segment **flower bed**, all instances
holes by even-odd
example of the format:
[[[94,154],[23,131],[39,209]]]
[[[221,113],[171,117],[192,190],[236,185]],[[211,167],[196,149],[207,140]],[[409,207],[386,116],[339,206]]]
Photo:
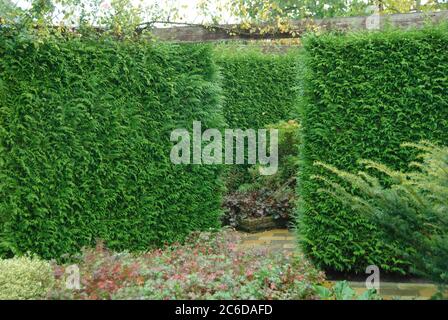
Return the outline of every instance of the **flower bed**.
[[[80,255],[71,257],[66,264],[60,265],[43,260],[37,257],[17,257],[10,259],[0,260],[0,275],[4,275],[0,280],[0,299],[158,299],[300,299],[372,299],[379,298],[370,290],[358,297],[346,282],[333,285],[325,281],[325,276],[300,254],[269,252],[265,249],[251,249],[240,247],[240,236],[236,231],[226,230],[219,233],[194,233],[184,245],[177,244],[146,253],[134,254],[126,252],[118,253],[108,250],[100,242],[96,248],[85,249]]]
[[[238,250],[239,235],[231,230],[219,233],[209,233],[193,234],[185,245],[177,245],[137,255],[126,253],[114,253],[99,245],[94,249],[85,250],[75,261],[79,266],[81,277],[81,290],[69,290],[65,288],[66,280],[64,276],[66,266],[56,266],[57,282],[48,297],[54,299],[219,299],[317,299],[315,285],[324,282],[324,274],[317,270],[301,255],[273,254],[261,249]]]

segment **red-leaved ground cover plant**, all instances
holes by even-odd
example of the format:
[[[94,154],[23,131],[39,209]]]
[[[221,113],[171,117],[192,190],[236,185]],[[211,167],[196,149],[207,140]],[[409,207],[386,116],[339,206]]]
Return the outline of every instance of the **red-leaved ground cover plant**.
[[[239,248],[240,237],[235,231],[227,230],[219,233],[195,233],[183,245],[179,244],[141,254],[113,253],[100,244],[94,249],[85,249],[81,255],[73,260],[80,268],[81,289],[77,290],[66,289],[66,274],[65,269],[68,265],[55,265],[56,284],[49,294],[49,299],[256,299],[317,299],[315,285],[324,282],[324,274],[316,269],[300,254],[273,253],[259,249]]]

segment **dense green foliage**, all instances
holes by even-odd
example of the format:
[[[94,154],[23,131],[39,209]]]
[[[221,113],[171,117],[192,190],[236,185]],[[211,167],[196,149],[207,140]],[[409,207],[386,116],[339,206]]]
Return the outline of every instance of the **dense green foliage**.
[[[386,241],[377,227],[365,217],[318,191],[323,186],[321,181],[312,179],[312,175],[325,175],[325,169],[313,165],[315,161],[321,161],[350,172],[360,169],[357,159],[368,159],[386,164],[395,170],[408,170],[407,164],[415,158],[417,151],[410,149],[401,149],[399,144],[410,141],[429,140],[436,142],[448,141],[448,34],[446,25],[415,31],[390,31],[382,33],[365,33],[342,36],[330,34],[310,37],[305,43],[306,50],[305,65],[307,82],[302,111],[303,141],[299,179],[299,191],[301,202],[298,222],[304,250],[322,267],[340,270],[353,270],[363,272],[368,265],[375,264],[384,270],[407,272],[410,263],[396,255],[397,241]]]
[[[201,230],[219,226],[221,185],[218,166],[173,165],[170,160],[170,132],[177,127],[191,129],[193,120],[201,120],[204,127],[220,128],[223,124],[220,107],[220,92],[209,46],[199,45],[159,45],[146,42],[114,41],[106,38],[91,40],[84,38],[32,40],[4,35],[0,42],[0,250],[3,255],[23,253],[29,250],[47,258],[75,252],[81,247],[94,244],[97,238],[103,239],[110,248],[121,250],[137,250],[166,242],[180,241],[193,230]]]
[[[352,174],[322,163],[319,164],[349,184],[352,188],[346,188],[330,179],[321,176],[317,178],[327,183],[328,187],[325,192],[346,204],[360,215],[365,215],[382,230],[386,240],[392,242],[399,242],[395,254],[411,261],[412,272],[442,284],[448,284],[448,147],[438,147],[426,142],[416,145],[406,143],[403,147],[413,147],[423,151],[420,157],[422,161],[410,163],[412,170],[406,173],[393,170],[382,164],[366,160],[360,162],[368,169],[373,169],[387,175],[392,181],[392,185],[385,188],[377,178],[365,172],[357,174]]]
[[[263,53],[260,48],[252,47],[243,48],[235,45],[219,46],[215,49],[215,58],[221,69],[224,100],[223,111],[228,127],[233,129],[237,128],[244,129],[250,128],[256,130],[278,122],[294,119],[297,114],[298,86],[298,80],[300,76],[296,69],[297,65],[297,57],[296,50],[291,49],[288,53],[271,52]],[[231,169],[227,177],[227,187],[232,191],[238,189],[241,184],[248,183],[252,180],[248,172],[248,166],[240,166]]]
[[[244,49],[233,46],[226,47],[218,46],[216,50],[216,60],[221,69],[223,86],[223,92],[225,99],[223,109],[227,125],[231,128],[239,128],[244,129],[249,128],[256,129],[263,128],[267,125],[276,123],[282,120],[289,120],[296,109],[297,97],[297,83],[298,75],[295,70],[297,63],[297,56],[293,50],[288,54],[264,53],[254,48]]]

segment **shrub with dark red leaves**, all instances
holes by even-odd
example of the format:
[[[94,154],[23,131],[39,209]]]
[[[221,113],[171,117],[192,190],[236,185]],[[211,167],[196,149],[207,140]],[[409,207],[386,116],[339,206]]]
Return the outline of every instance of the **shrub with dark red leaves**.
[[[262,190],[250,191],[238,191],[227,195],[224,200],[225,215],[223,217],[223,221],[225,225],[229,225],[236,228],[242,220],[248,218],[257,218],[271,216],[275,219],[283,222],[288,221],[294,209],[295,195],[294,191],[290,189],[285,189],[280,193],[267,189],[260,189]]]

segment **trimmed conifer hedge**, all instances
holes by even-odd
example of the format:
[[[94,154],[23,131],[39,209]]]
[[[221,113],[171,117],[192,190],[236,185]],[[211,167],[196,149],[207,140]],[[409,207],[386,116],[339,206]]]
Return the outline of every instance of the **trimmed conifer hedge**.
[[[223,45],[215,47],[215,59],[220,68],[224,100],[223,105],[223,113],[228,127],[234,129],[256,129],[264,128],[268,125],[297,118],[298,89],[300,76],[298,71],[297,50],[291,49],[286,52],[262,52],[260,47],[250,46]],[[253,181],[248,171],[249,165],[241,165],[237,167],[231,167],[227,174],[226,185],[229,190],[236,190],[242,185]]]
[[[413,248],[397,248],[397,243],[386,243],[379,230],[368,222],[366,217],[360,216],[318,190],[323,187],[321,181],[313,179],[313,175],[326,175],[325,170],[312,164],[316,161],[321,161],[345,170],[356,172],[360,167],[357,163],[357,159],[369,159],[386,164],[397,170],[407,170],[408,161],[415,159],[415,151],[399,147],[402,142],[417,142],[423,139],[444,144],[448,139],[448,34],[446,25],[415,31],[390,31],[382,33],[367,33],[344,35],[329,34],[309,37],[305,42],[306,98],[302,108],[303,144],[301,152],[302,163],[300,169],[298,190],[301,201],[298,223],[303,248],[319,266],[335,270],[364,272],[368,265],[377,264],[382,270],[407,272],[410,262],[406,261],[405,252]]]
[[[144,42],[74,39],[48,39],[41,43],[15,37],[2,36],[0,43],[0,251],[4,256],[32,251],[46,258],[59,257],[63,254],[77,252],[80,247],[94,244],[97,239],[102,239],[109,248],[120,250],[146,250],[148,246],[183,240],[190,231],[219,227],[222,184],[219,178],[220,167],[216,166],[174,165],[170,162],[170,131],[176,128],[191,129],[193,120],[202,121],[204,127],[223,127],[220,105],[220,89],[216,81],[216,71],[210,47],[205,45],[162,45]]]
[[[264,53],[255,47],[241,48],[233,46],[223,47],[219,45],[215,51],[216,60],[221,72],[224,98],[223,111],[227,124],[230,128],[251,129],[263,128],[267,125],[276,123],[282,120],[291,120],[296,113],[298,92],[297,88],[299,75],[296,71],[297,63],[296,51],[292,50],[286,53]]]

